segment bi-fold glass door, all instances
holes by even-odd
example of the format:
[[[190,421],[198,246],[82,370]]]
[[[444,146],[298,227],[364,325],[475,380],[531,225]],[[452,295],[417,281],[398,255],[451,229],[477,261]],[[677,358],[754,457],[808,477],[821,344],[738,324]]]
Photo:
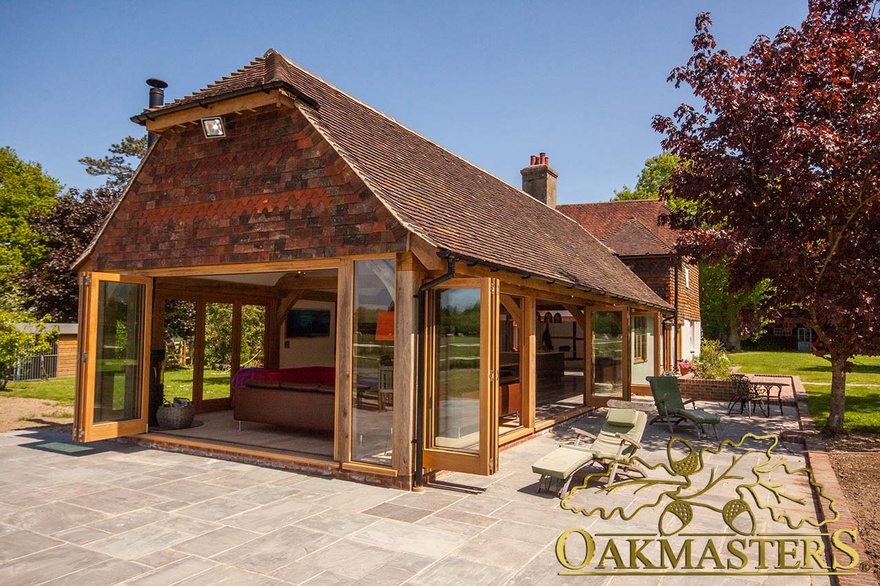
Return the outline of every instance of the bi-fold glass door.
[[[499,360],[498,343],[499,305],[498,282],[494,279],[460,279],[450,281],[447,286],[433,290],[428,302],[428,328],[426,350],[426,399],[424,463],[427,469],[439,469],[486,475],[493,474],[498,467],[498,436],[499,414],[498,396]]]
[[[152,290],[152,280],[148,278],[98,273],[84,274],[81,290],[81,361],[78,369],[76,418],[74,426],[74,439],[85,442],[147,432],[149,347],[148,341]]]

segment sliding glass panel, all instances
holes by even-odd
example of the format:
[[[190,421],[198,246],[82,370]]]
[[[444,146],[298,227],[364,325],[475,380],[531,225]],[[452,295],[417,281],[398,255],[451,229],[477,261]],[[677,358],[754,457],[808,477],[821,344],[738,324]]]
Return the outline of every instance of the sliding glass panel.
[[[435,381],[434,406],[434,446],[444,448],[475,453],[479,451],[480,403],[480,328],[481,289],[450,289],[438,291],[437,296],[435,324],[436,346],[434,370]]]
[[[394,260],[390,259],[358,261],[354,263],[355,277],[353,307],[354,312],[353,361],[353,379],[355,383],[352,410],[352,460],[390,466],[392,453],[392,425],[394,402],[394,350],[395,316],[394,306],[395,272]]]

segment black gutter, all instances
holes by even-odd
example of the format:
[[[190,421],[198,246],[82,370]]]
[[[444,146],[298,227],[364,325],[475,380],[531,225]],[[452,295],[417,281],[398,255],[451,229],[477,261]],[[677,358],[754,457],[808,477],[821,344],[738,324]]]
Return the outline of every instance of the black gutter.
[[[177,104],[171,104],[156,111],[146,110],[140,114],[130,118],[132,122],[145,125],[147,121],[152,121],[161,116],[179,111],[195,108],[200,106],[204,108],[213,103],[261,92],[267,93],[275,89],[283,89],[289,92],[296,98],[307,104],[315,110],[319,109],[318,102],[295,88],[287,82],[282,80],[274,80],[260,85],[223,93],[196,100],[192,100]]]
[[[447,260],[447,273],[422,285],[416,297],[418,305],[418,312],[417,327],[418,331],[417,381],[416,414],[416,433],[413,442],[416,446],[414,487],[424,487],[423,468],[425,393],[425,382],[424,378],[426,341],[425,336],[426,323],[425,306],[426,292],[447,281],[454,277],[456,257],[443,250],[439,255]]]
[[[570,281],[558,279],[486,261],[455,252],[455,257],[462,262],[466,262],[469,266],[474,265],[481,265],[493,271],[503,271],[520,276],[524,280],[533,278],[537,280],[541,280],[549,284],[557,284],[570,289],[574,288],[579,290],[598,295],[614,297],[623,301],[633,302],[648,307],[668,312],[669,308],[642,300],[607,291],[602,289],[579,284]],[[443,258],[453,253],[449,251],[442,251],[437,254]]]

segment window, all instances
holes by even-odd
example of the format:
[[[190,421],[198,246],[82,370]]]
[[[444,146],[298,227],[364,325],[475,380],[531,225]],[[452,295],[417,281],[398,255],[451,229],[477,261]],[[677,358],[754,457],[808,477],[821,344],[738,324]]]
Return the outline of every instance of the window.
[[[633,359],[634,363],[643,363],[648,361],[648,339],[647,316],[636,316],[632,318],[632,331]]]
[[[777,337],[782,336],[783,334],[783,329],[780,327],[774,327],[773,330],[773,335]]]
[[[392,426],[394,402],[393,374],[394,370],[395,302],[395,264],[393,259],[355,260],[353,323],[355,328],[353,343],[353,377],[355,385],[351,414],[352,422],[351,450],[352,460],[386,466],[390,466],[392,458]],[[308,327],[309,335],[323,335],[324,327],[319,325]]]
[[[690,289],[690,288],[689,267],[685,266],[684,269],[685,285],[686,289]]]

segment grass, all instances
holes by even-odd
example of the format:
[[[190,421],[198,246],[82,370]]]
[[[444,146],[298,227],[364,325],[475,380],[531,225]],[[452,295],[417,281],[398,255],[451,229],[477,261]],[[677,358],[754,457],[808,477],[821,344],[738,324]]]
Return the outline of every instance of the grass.
[[[63,406],[74,406],[75,381],[73,377],[35,381],[9,381],[6,391],[0,391],[0,397],[14,397],[40,399],[59,401]],[[168,400],[178,397],[192,398],[192,369],[169,369],[164,375],[165,389],[165,395]],[[210,399],[228,397],[230,389],[230,375],[227,371],[205,370],[204,377],[203,399]]]
[[[735,366],[741,366],[741,371],[747,373],[793,375],[800,377],[808,394],[810,411],[817,426],[821,428],[827,419],[830,407],[830,395],[831,367],[828,361],[808,353],[788,352],[744,352],[730,355],[731,363]],[[880,433],[880,412],[877,408],[880,403],[880,357],[857,356],[853,360],[855,365],[852,372],[847,375],[844,427],[850,431]]]
[[[60,402],[63,406],[74,406],[75,382],[74,377],[49,379],[41,381],[9,381],[5,391],[0,391],[0,397],[13,397],[52,400]]]

